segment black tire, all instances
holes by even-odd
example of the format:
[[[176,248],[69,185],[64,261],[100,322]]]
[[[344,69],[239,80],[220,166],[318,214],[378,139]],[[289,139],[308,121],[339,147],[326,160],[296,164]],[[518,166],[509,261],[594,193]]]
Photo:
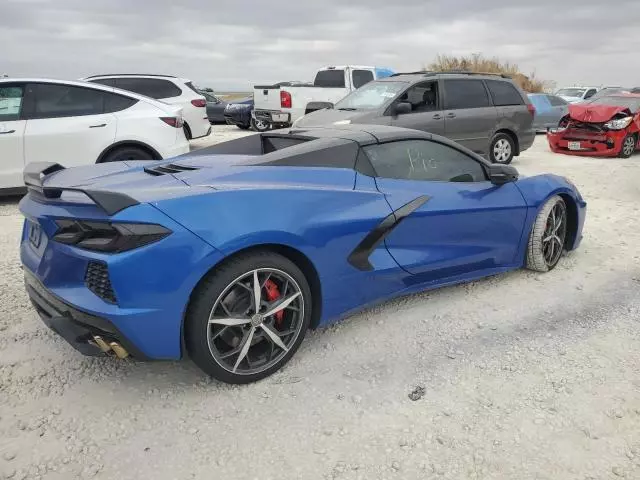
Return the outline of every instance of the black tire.
[[[251,121],[251,128],[256,131],[259,132],[263,132],[267,131],[271,128],[271,124],[268,123],[264,121],[256,121],[256,120],[252,118]]]
[[[251,124],[237,124],[239,125],[235,125],[240,129],[243,130],[247,130],[251,128]]]
[[[512,161],[516,150],[515,143],[512,137],[505,133],[497,133],[492,139],[490,143],[489,154],[489,159],[491,163],[510,164]]]
[[[564,200],[560,196],[556,195],[547,200],[539,212],[532,228],[528,242],[526,261],[527,268],[539,272],[547,272],[556,267],[562,255],[567,232],[568,223],[567,210]],[[557,212],[561,212],[560,216]]]
[[[100,162],[104,163],[131,160],[154,160],[153,154],[139,147],[133,146],[123,146],[116,148],[107,154]]]
[[[226,262],[203,279],[192,295],[185,319],[185,341],[189,355],[196,365],[207,374],[220,381],[235,384],[250,383],[269,376],[284,366],[296,352],[303,340],[310,323],[313,305],[311,291],[307,280],[299,268],[288,259],[276,253],[267,251],[259,251],[240,255]],[[277,314],[257,320],[252,304],[255,297],[252,292],[254,271],[258,272],[262,298],[266,303],[268,294],[267,279],[280,283],[280,289],[285,288],[282,297],[295,297],[297,303],[291,303],[281,318],[284,331],[277,325]],[[225,324],[213,325],[209,318],[220,318],[216,312],[221,312],[223,317],[251,319],[249,324],[229,326]],[[286,349],[281,348],[267,336],[267,328],[282,335],[278,337]],[[281,297],[264,306],[267,311],[280,301]],[[243,347],[250,338],[247,354],[241,358]],[[277,279],[287,276],[286,285]],[[285,335],[284,330],[292,332]],[[254,362],[259,365],[251,367]],[[245,285],[241,289],[239,283]],[[220,305],[226,301],[226,306]]]
[[[624,138],[619,154],[618,152],[618,157],[623,158],[628,158],[632,156],[636,149],[637,145],[637,138],[635,134],[629,134]]]
[[[190,129],[188,125],[185,123],[183,126],[183,128],[184,134],[187,140],[191,140],[192,138],[192,134]]]

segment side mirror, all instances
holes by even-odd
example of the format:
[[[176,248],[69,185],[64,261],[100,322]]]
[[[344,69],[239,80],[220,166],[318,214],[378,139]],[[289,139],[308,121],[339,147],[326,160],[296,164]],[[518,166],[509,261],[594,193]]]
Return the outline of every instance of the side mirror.
[[[393,106],[392,109],[392,115],[397,116],[397,115],[408,114],[412,112],[412,106],[410,103],[406,102],[400,102]]]
[[[508,165],[500,164],[491,164],[488,169],[489,178],[492,184],[497,185],[502,185],[507,183],[514,182],[518,179],[519,174],[516,168],[512,166]]]

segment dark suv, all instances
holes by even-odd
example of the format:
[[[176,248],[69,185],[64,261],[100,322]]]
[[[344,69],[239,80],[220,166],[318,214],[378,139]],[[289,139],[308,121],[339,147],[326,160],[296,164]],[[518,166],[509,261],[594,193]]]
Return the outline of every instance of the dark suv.
[[[532,146],[536,133],[532,126],[535,110],[528,98],[507,75],[478,74],[467,72],[418,72],[400,74],[370,82],[349,94],[332,108],[313,112],[299,119],[293,126],[299,127],[354,123],[363,124],[382,124],[416,129],[445,136],[488,158],[495,163],[510,163],[513,157]]]

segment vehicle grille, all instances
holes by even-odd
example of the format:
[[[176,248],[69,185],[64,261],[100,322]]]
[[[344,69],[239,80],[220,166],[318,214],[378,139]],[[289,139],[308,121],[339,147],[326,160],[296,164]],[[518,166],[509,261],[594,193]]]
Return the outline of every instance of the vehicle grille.
[[[88,289],[107,302],[113,304],[117,303],[116,297],[111,284],[107,265],[105,263],[96,261],[90,261],[87,268],[85,276],[85,283]]]
[[[174,174],[183,172],[188,171],[198,170],[200,168],[196,167],[186,166],[174,164],[170,164],[153,167],[145,167],[144,171],[152,175],[159,176],[169,174]]]

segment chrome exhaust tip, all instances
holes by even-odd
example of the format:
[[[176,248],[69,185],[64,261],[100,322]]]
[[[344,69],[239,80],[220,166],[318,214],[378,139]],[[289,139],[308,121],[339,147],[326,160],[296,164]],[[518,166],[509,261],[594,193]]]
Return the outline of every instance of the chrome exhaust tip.
[[[109,345],[102,337],[98,336],[94,336],[93,339],[94,343],[99,347],[102,352],[107,353],[111,351],[111,347]]]
[[[117,357],[121,359],[127,358],[129,355],[128,351],[122,347],[119,343],[115,342],[111,342],[109,345]]]

